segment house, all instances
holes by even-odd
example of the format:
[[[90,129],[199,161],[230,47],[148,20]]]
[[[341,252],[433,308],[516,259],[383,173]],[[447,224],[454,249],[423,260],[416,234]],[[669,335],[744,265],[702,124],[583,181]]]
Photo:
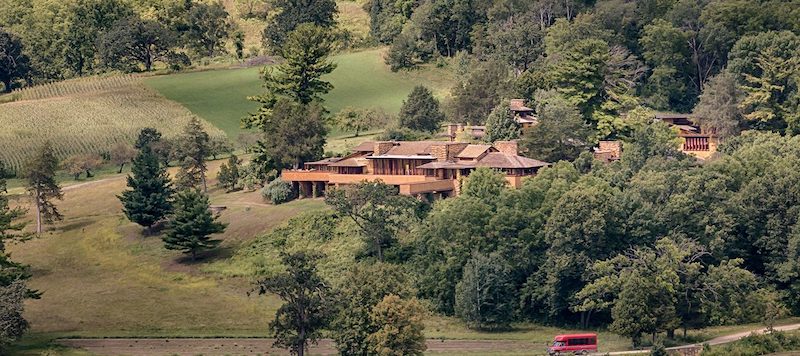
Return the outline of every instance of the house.
[[[437,136],[440,137],[446,138],[452,141],[456,141],[461,137],[465,136],[474,140],[482,140],[486,133],[486,126],[469,125],[459,124],[447,124],[445,127],[445,131]]]
[[[621,158],[622,148],[622,142],[617,140],[606,140],[602,141],[599,141],[598,146],[594,148],[593,154],[594,158],[607,163],[619,160]]]
[[[684,153],[690,154],[702,159],[706,159],[712,156],[716,152],[719,140],[714,132],[706,130],[694,123],[689,114],[665,113],[656,113],[655,118],[664,122],[671,126],[678,129],[678,135],[683,141],[681,149]]]
[[[511,99],[509,102],[509,106],[510,110],[514,113],[515,121],[520,125],[522,129],[526,129],[533,126],[538,123],[538,117],[535,116],[533,109],[525,106],[524,103],[525,103],[524,99]]]
[[[321,196],[328,187],[360,183],[365,180],[369,181],[380,180],[387,184],[398,186],[400,194],[427,198],[444,197],[458,194],[460,190],[459,178],[465,176],[478,167],[489,167],[503,172],[510,186],[517,188],[521,186],[523,177],[535,175],[539,169],[550,164],[544,162],[519,156],[516,141],[499,141],[494,144],[473,144],[445,141],[378,141],[376,142],[364,142],[353,149],[353,153],[344,157],[329,158],[319,161],[306,163],[303,169],[295,170],[285,170],[282,175],[283,180],[291,183],[301,197]]]

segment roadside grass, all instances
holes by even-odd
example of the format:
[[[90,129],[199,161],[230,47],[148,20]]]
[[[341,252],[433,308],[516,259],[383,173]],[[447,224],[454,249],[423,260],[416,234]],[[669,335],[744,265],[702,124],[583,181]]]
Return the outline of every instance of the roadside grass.
[[[332,59],[338,66],[336,70],[325,78],[334,85],[334,89],[324,97],[326,106],[333,114],[345,107],[366,108],[381,108],[389,113],[396,114],[407,95],[418,84],[429,86],[441,97],[451,88],[453,82],[452,75],[445,69],[426,66],[416,71],[392,73],[383,62],[384,48],[336,55]],[[248,96],[257,95],[263,92],[262,81],[259,73],[262,68],[224,69],[159,76],[146,78],[145,83],[166,97],[183,105],[193,113],[204,118],[227,133],[230,138],[234,139],[243,131],[240,126],[240,119],[258,107],[257,103],[247,100]],[[329,137],[336,137],[343,134],[337,129],[333,129]]]

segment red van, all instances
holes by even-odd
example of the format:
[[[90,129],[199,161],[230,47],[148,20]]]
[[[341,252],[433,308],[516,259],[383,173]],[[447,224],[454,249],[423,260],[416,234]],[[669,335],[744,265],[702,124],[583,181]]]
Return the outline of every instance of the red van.
[[[553,343],[548,349],[548,355],[585,355],[597,352],[597,335],[593,333],[588,333],[586,334],[573,334],[559,335],[555,336]]]

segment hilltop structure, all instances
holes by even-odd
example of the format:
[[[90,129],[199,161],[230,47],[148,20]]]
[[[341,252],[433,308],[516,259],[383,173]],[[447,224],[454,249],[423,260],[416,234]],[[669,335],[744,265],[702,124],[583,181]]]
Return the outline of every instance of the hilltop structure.
[[[398,187],[400,194],[430,198],[445,197],[458,194],[460,189],[459,179],[479,167],[488,167],[503,172],[510,186],[517,188],[521,186],[523,177],[535,175],[539,169],[549,165],[549,163],[519,156],[516,141],[498,141],[494,145],[484,144],[473,144],[443,141],[379,141],[375,142],[365,142],[355,147],[352,154],[342,157],[337,157],[306,163],[304,169],[283,171],[282,180],[292,183],[300,197],[321,196],[328,187],[358,183],[365,180],[379,180]]]

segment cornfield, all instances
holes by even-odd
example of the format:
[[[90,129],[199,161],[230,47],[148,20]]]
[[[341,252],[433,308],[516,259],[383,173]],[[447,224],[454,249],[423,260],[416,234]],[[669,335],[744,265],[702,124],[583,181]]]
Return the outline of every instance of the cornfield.
[[[143,84],[137,77],[102,78],[92,80],[82,79],[34,87],[18,92],[20,100],[0,105],[0,159],[12,170],[19,171],[42,144],[50,140],[60,160],[73,155],[87,153],[104,153],[120,142],[133,142],[141,129],[145,127],[155,127],[168,138],[178,136],[193,114],[184,107],[163,97]],[[204,121],[206,129],[212,137],[222,137],[225,133]]]

